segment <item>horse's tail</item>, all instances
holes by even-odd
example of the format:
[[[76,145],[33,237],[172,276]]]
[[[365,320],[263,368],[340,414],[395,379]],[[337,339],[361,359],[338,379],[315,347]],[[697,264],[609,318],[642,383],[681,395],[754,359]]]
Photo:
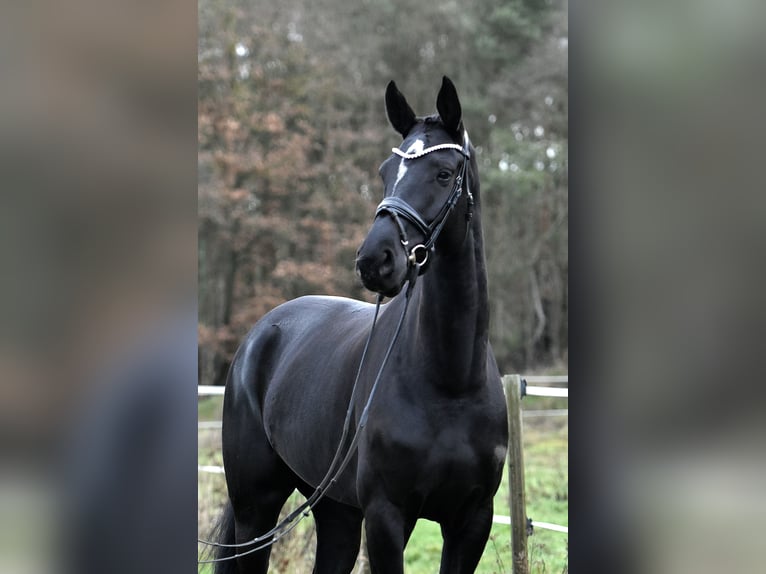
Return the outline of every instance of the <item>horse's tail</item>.
[[[211,539],[221,544],[231,544],[235,543],[235,525],[233,505],[228,500],[226,506],[211,534]],[[237,559],[229,559],[215,563],[214,574],[235,574],[237,571]],[[224,547],[220,546],[215,548],[215,559],[220,559],[229,557],[235,554],[236,548]]]

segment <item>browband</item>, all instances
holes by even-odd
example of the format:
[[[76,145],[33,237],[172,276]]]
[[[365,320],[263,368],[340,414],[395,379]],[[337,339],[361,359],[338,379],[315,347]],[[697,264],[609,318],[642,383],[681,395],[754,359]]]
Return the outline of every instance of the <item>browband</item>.
[[[465,155],[467,155],[463,146],[451,143],[445,143],[429,147],[419,152],[410,154],[405,152],[398,148],[392,148],[393,153],[405,159],[417,159],[429,153],[443,149],[455,149],[460,151]]]

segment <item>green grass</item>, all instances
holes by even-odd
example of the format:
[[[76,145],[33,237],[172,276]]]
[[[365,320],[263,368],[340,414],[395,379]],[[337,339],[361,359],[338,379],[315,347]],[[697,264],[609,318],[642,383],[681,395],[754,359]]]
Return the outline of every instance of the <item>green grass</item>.
[[[568,418],[564,417],[524,418],[524,431],[525,483],[527,515],[535,520],[568,526]],[[307,518],[295,531],[274,547],[271,571],[283,574],[300,574],[311,571],[314,548],[314,528],[312,518]],[[431,574],[438,570],[442,544],[439,524],[421,519],[416,526],[405,553],[405,571],[409,574]],[[531,572],[537,574],[566,573],[568,534],[537,529],[528,540],[528,553]],[[199,473],[198,522],[200,536],[205,537],[213,523],[225,499],[225,482],[222,475]],[[511,572],[510,525],[493,524],[490,537],[476,572],[480,574],[503,574]],[[199,464],[221,465],[220,444],[220,430],[207,430],[199,432]],[[220,420],[221,396],[199,399],[199,420]],[[524,399],[524,408],[528,410],[559,408],[566,408],[567,402],[563,399],[529,397]],[[510,515],[507,466],[502,484],[495,498],[495,515]],[[296,494],[288,504],[288,508],[298,504],[303,499]],[[200,567],[199,573],[213,572],[210,568]]]
[[[200,397],[198,400],[198,421],[220,421],[222,416],[223,397],[219,395],[210,396]]]

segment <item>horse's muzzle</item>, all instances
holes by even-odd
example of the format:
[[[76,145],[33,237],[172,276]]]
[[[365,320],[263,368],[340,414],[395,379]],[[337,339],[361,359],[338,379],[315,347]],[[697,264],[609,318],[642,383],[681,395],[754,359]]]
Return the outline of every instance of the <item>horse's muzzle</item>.
[[[388,231],[388,225],[382,220],[378,219],[373,225],[370,232],[357,253],[356,266],[356,272],[365,288],[388,297],[392,297],[399,293],[405,281],[407,264],[406,255],[403,249],[395,238],[392,239],[388,233],[381,233],[381,231]]]
[[[379,257],[359,257],[356,262],[356,272],[365,288],[371,291],[378,293],[387,297],[393,297],[401,290],[402,284],[398,281],[394,280],[394,257],[393,252],[389,250],[384,250]]]

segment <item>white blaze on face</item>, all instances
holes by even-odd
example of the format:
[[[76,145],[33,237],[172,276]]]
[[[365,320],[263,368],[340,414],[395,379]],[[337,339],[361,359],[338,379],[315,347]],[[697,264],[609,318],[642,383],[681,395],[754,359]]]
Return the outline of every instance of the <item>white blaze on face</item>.
[[[396,191],[396,188],[398,184],[404,177],[408,169],[405,163],[405,158],[402,158],[398,169],[397,178],[394,184],[393,188],[392,193]],[[424,149],[424,142],[418,138],[406,151],[407,154],[412,154],[421,153]]]

